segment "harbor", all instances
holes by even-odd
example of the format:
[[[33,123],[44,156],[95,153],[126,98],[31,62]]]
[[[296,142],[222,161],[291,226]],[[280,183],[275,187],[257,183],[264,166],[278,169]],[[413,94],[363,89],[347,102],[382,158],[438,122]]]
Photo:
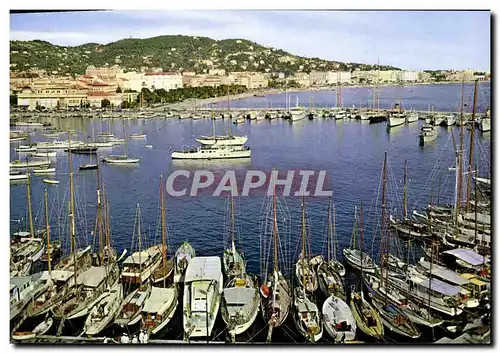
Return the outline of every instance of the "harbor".
[[[29,118],[13,116],[11,138],[11,296],[11,337],[12,343],[151,344],[203,343],[226,344],[262,343],[369,344],[466,342],[476,344],[489,342],[491,254],[490,227],[491,198],[490,183],[491,132],[483,132],[479,125],[487,112],[455,112],[460,124],[440,124],[435,117],[452,115],[427,111],[420,120],[407,119],[415,111],[385,110],[404,117],[404,123],[391,127],[387,119],[370,123],[347,109],[338,119],[340,108],[331,116],[319,114],[310,119],[308,109],[293,107],[272,119],[257,108],[246,106],[242,122],[235,124],[243,112],[235,108],[228,111],[185,111],[190,118],[180,118],[176,111],[111,113],[122,117],[76,117],[71,114]],[[165,185],[173,171],[207,170],[219,181],[227,171],[235,173],[238,182],[252,169],[265,172],[295,170],[326,170],[325,189],[332,190],[332,197],[287,197],[281,187],[268,194],[212,196],[202,192],[196,197],[175,197]],[[421,146],[418,139],[424,125],[432,126],[438,135]],[[50,286],[58,287],[54,299],[46,296]],[[83,298],[86,307],[77,304],[77,298]],[[236,159],[243,150],[252,153]]]

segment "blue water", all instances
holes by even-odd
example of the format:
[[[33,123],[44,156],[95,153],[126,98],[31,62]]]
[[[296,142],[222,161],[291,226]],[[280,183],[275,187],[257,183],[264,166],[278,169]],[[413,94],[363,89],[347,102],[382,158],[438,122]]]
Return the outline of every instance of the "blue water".
[[[196,144],[194,136],[211,133],[211,123],[207,120],[139,119],[123,121],[127,133],[147,132],[147,140],[131,140],[128,145],[129,155],[141,158],[137,167],[125,167],[102,165],[100,169],[110,206],[112,243],[120,251],[131,248],[134,229],[136,205],[140,205],[142,222],[141,227],[147,243],[159,242],[159,174],[167,175],[176,169],[209,169],[219,176],[229,169],[240,173],[253,169],[269,172],[274,166],[279,170],[327,170],[327,188],[332,190],[337,212],[337,230],[340,248],[349,246],[354,216],[354,207],[363,202],[365,223],[365,249],[370,252],[380,209],[380,181],[384,152],[388,151],[388,210],[396,216],[400,216],[405,160],[408,160],[408,171],[410,180],[408,209],[422,208],[429,202],[432,195],[434,202],[451,202],[454,191],[454,174],[447,169],[455,163],[451,131],[458,138],[458,128],[439,128],[439,138],[425,147],[418,146],[418,134],[422,121],[394,128],[387,132],[385,124],[370,124],[357,121],[337,121],[330,119],[303,120],[292,125],[280,120],[246,123],[232,127],[234,135],[248,135],[248,145],[252,147],[251,161],[226,161],[194,164],[172,163],[170,156],[172,150]],[[198,197],[168,197],[166,202],[170,255],[186,238],[194,246],[198,255],[221,255],[227,235],[227,198],[203,195]],[[47,187],[49,195],[52,238],[67,239],[67,208],[69,191],[68,160],[67,153],[60,151],[54,161],[57,173],[53,178],[60,180],[59,186],[45,185],[39,175],[32,179],[33,204],[37,227],[43,227],[43,189]],[[247,257],[249,272],[260,274],[260,244],[259,235],[263,206],[268,200],[262,194],[236,199],[241,244]],[[89,162],[89,156],[73,155],[77,201],[77,227],[80,244],[91,243],[96,211],[96,171],[78,171],[78,166]],[[322,252],[326,225],[327,197],[306,199],[311,248],[315,254]],[[415,104],[416,109],[426,109],[429,100],[434,100],[435,110],[443,110],[456,104],[456,86],[420,86],[411,88],[425,107]],[[286,248],[288,267],[296,258],[297,242],[300,236],[300,198],[290,197],[285,200],[290,213],[290,233],[281,235],[283,240],[291,239]],[[11,233],[26,226],[26,185],[11,185],[10,207]],[[57,126],[75,128],[81,139],[108,128],[108,119],[78,119],[68,118],[52,121]],[[489,174],[491,143],[490,133],[477,134],[475,149],[481,176]],[[335,95],[327,92],[307,92],[298,94],[305,99],[314,93],[316,103],[325,102]],[[110,123],[115,136],[122,136],[122,120],[115,119]],[[233,106],[248,104],[259,106],[263,99],[255,98],[245,101],[231,102]],[[111,149],[99,149],[98,155],[123,152],[123,146],[116,146]],[[215,123],[219,133],[227,129],[228,121],[219,120]],[[31,140],[37,141],[46,140],[37,130]],[[18,158],[11,143],[11,160]],[[276,95],[271,101],[279,101],[283,95]],[[469,131],[465,130],[465,141],[469,140]],[[146,144],[154,145],[153,149],[146,149]],[[373,249],[377,251],[376,240]]]
[[[460,111],[461,89],[461,84],[436,84],[434,85],[422,85],[399,87],[401,86],[388,86],[379,88],[379,102],[381,110],[391,108],[399,101],[402,92],[402,104],[405,109],[428,110],[429,106],[436,111]],[[290,106],[295,106],[298,98],[298,105],[307,107],[311,106],[318,107],[335,107],[337,103],[337,92],[330,90],[312,92],[308,91],[296,92],[287,92]],[[342,87],[342,102],[344,107],[371,107],[373,103],[373,89],[367,88]],[[259,98],[253,97],[230,102],[231,107],[270,107],[281,108],[285,107],[286,99],[285,93],[267,95]],[[490,82],[478,83],[477,102],[476,112],[485,112],[487,107],[491,107]],[[471,112],[473,104],[473,84],[464,84],[464,112]],[[223,107],[227,107],[227,102],[223,101],[217,105]]]

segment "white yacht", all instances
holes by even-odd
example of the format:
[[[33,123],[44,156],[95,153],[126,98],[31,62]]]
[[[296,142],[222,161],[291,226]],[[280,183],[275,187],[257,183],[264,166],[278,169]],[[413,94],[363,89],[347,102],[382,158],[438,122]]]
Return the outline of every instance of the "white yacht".
[[[418,113],[413,111],[410,111],[406,116],[406,121],[407,123],[411,123],[417,121],[418,121],[419,117]]]
[[[217,136],[206,136],[202,136],[196,139],[196,141],[203,145],[207,145],[212,146],[212,145],[223,146],[242,146],[247,142],[248,138],[247,136],[222,136]]]
[[[220,305],[221,297],[223,290],[223,279],[220,257],[195,257],[190,260],[186,271],[183,304],[183,322],[185,337],[188,339],[192,337],[208,337],[210,336],[216,320]]]
[[[402,125],[406,122],[407,117],[405,111],[396,111],[398,112],[392,111],[394,112],[390,112],[388,118],[387,123],[387,127],[393,127],[397,126]]]
[[[155,245],[143,251],[133,253],[123,262],[122,277],[122,283],[133,283],[140,284],[146,281],[161,264],[162,258],[160,247]]]
[[[294,108],[289,111],[290,115],[290,121],[295,122],[295,121],[299,121],[305,119],[307,116],[307,111],[303,109],[298,108]]]
[[[424,146],[425,144],[434,140],[438,137],[438,131],[436,127],[431,125],[432,124],[424,124],[421,129],[421,131],[419,135],[420,142],[420,146]]]
[[[178,290],[176,285],[170,288],[166,288],[152,287],[150,296],[145,302],[141,313],[141,317],[143,322],[143,328],[150,334],[156,334],[169,323],[173,316],[174,316],[175,310],[178,304]]]
[[[109,164],[135,164],[139,162],[139,158],[130,158],[126,155],[110,155],[102,158],[102,161]]]
[[[205,147],[197,148],[186,150],[178,151],[174,151],[171,156],[172,159],[209,159],[207,160],[216,159],[248,158],[251,156],[251,148],[247,146],[231,146],[215,147]]]
[[[41,142],[37,143],[37,149],[40,150],[50,150],[63,149],[67,149],[70,147],[70,143],[67,139],[66,141],[59,141]],[[84,142],[71,140],[71,148],[76,147],[84,145]]]

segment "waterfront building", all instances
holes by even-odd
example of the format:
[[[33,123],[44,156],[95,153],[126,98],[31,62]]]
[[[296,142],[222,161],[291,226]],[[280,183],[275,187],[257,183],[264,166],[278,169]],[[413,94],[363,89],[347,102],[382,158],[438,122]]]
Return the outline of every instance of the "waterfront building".
[[[332,84],[336,84],[339,82],[343,84],[350,84],[352,79],[351,74],[351,72],[345,71],[328,71],[327,74],[326,83],[331,85]]]
[[[309,87],[310,85],[310,83],[309,74],[300,72],[298,72],[294,74],[290,79],[295,81],[302,87]]]
[[[326,85],[327,83],[327,78],[328,74],[327,72],[315,71],[311,71],[309,74],[309,85],[312,86],[319,86]]]
[[[81,88],[77,86],[71,86],[56,85],[52,86],[47,86],[43,87],[29,86],[22,88],[17,97],[17,105],[27,108],[29,110],[34,110],[38,107],[44,107],[47,109],[76,107],[80,107],[87,99],[87,90]]]
[[[406,82],[414,82],[418,81],[418,72],[412,71],[403,71],[402,74],[402,80]]]

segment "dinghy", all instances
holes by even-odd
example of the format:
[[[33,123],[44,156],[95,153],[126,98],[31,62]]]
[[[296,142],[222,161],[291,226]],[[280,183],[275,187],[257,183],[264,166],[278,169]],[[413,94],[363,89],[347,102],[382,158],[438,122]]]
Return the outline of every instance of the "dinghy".
[[[324,327],[329,335],[334,339],[335,343],[340,343],[346,341],[351,341],[355,340],[356,334],[356,322],[348,304],[342,299],[332,295],[325,300],[322,310]]]
[[[44,183],[56,185],[59,184],[59,180],[47,179],[43,179],[43,181]]]

